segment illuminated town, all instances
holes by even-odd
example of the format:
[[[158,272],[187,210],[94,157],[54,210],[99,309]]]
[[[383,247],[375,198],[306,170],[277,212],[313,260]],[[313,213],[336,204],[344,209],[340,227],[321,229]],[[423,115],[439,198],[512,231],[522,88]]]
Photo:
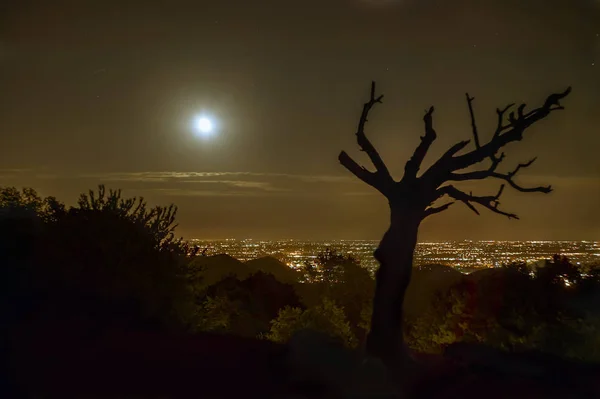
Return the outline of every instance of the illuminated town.
[[[511,263],[522,262],[530,264],[550,258],[555,254],[566,256],[575,264],[600,264],[600,242],[595,241],[449,241],[447,242],[424,242],[417,245],[415,256],[415,267],[430,264],[441,264],[453,267],[464,273],[483,268],[496,267]],[[336,240],[315,242],[292,240],[265,241],[248,239],[244,240],[227,239],[229,240],[190,240],[190,242],[206,250],[205,255],[226,254],[243,261],[265,256],[273,256],[293,268],[297,268],[328,248],[334,249],[341,253],[351,255],[358,259],[362,265],[372,270],[378,265],[373,257],[373,253],[379,241],[361,240]]]

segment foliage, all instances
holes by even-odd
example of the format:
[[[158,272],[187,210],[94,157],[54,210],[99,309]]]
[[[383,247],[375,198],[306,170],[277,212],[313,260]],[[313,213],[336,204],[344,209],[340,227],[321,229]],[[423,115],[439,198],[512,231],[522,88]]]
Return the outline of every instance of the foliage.
[[[418,318],[411,323],[407,323],[407,344],[415,350],[432,353],[441,353],[444,347],[452,343],[462,341],[474,341],[479,342],[483,340],[484,331],[490,328],[489,320],[478,318],[473,308],[474,294],[471,285],[463,281],[444,293],[438,293],[435,298],[434,306],[431,311]]]
[[[53,197],[42,198],[31,188],[18,189],[14,187],[0,187],[0,312],[3,316],[2,330],[9,328],[16,322],[26,316],[36,304],[35,288],[31,277],[35,275],[35,263],[32,256],[43,233],[44,225],[51,222],[64,213],[65,207]]]
[[[108,195],[101,185],[97,194],[92,191],[81,196],[77,206],[67,209],[52,197],[42,200],[34,190],[26,189],[21,192],[11,188],[1,190],[4,209],[3,236],[13,237],[20,244],[19,259],[14,266],[21,271],[22,289],[19,295],[35,304],[38,311],[82,316],[93,315],[97,322],[119,322],[152,324],[177,328],[192,324],[193,304],[182,275],[187,258],[187,247],[173,237],[175,210],[173,206],[148,209],[143,199],[124,199],[119,191],[109,190]],[[35,226],[35,232],[26,236],[19,233],[18,226],[24,226],[23,215],[24,211]],[[20,219],[19,223],[5,223],[15,217]],[[4,250],[1,255],[5,257],[11,252]],[[44,298],[43,302],[34,298]]]
[[[194,329],[198,331],[209,331],[228,332],[230,331],[231,319],[238,311],[237,306],[225,296],[217,296],[215,297],[207,296],[200,305],[197,310],[197,324]]]
[[[279,311],[278,317],[271,322],[272,326],[269,332],[263,335],[265,338],[277,342],[288,342],[296,332],[307,329],[325,333],[335,338],[348,347],[356,347],[357,341],[344,314],[343,308],[339,307],[331,300],[324,298],[321,304],[315,307],[304,310],[297,307],[292,307],[288,306]]]
[[[154,241],[154,245],[160,250],[164,250],[176,248],[181,244],[181,240],[174,239],[174,230],[177,226],[175,223],[177,209],[172,203],[169,207],[156,206],[150,209],[147,208],[147,204],[142,197],[124,198],[122,196],[121,190],[115,190],[109,189],[108,195],[104,185],[100,185],[97,194],[92,190],[89,190],[88,194],[81,194],[78,203],[78,210],[82,213],[96,212],[119,217],[125,220],[143,230],[146,235]]]
[[[569,261],[567,257],[558,255],[554,255],[552,260],[546,261],[544,266],[536,269],[535,274],[537,281],[546,287],[559,287],[559,289],[565,286],[576,286],[582,279],[582,277],[580,269]]]
[[[374,280],[368,270],[362,266],[354,257],[341,254],[329,248],[325,251],[318,254],[314,261],[306,261],[301,272],[304,276],[304,286],[298,288],[304,303],[309,307],[319,306],[323,298],[328,298],[343,308],[347,319],[350,324],[353,333],[361,343],[367,333],[370,322],[370,312],[375,286]],[[369,321],[365,322],[366,317]]]
[[[313,283],[322,282],[328,284],[333,284],[347,281],[352,278],[349,276],[358,271],[364,271],[368,276],[368,271],[360,266],[358,260],[350,255],[344,255],[339,253],[331,248],[327,248],[324,252],[318,253],[314,261],[306,261],[303,266],[302,271],[304,275],[303,282],[308,283]]]
[[[418,351],[440,353],[449,344],[457,342],[484,343],[489,346],[510,351],[538,350],[543,352],[589,360],[598,358],[598,340],[594,334],[598,331],[598,318],[580,305],[581,301],[588,303],[590,293],[598,293],[599,284],[593,276],[585,277],[566,258],[555,257],[541,268],[533,271],[523,264],[515,264],[492,270],[477,272],[465,278],[446,292],[438,292],[431,310],[408,323],[406,334],[408,344]]]
[[[361,310],[360,315],[360,319],[357,325],[358,328],[366,333],[370,330],[370,326],[372,314],[372,300],[371,302],[365,303]]]
[[[34,189],[0,188],[0,298],[5,325],[36,310],[83,319],[89,316],[99,323],[132,323],[139,326],[223,332],[252,337],[259,335],[276,342],[287,342],[296,331],[307,329],[323,332],[352,347],[362,342],[369,328],[374,287],[373,277],[356,259],[329,249],[301,268],[301,283],[296,283],[298,276],[275,259],[269,258],[243,263],[225,255],[192,257],[197,252],[174,235],[176,210],[174,206],[149,208],[143,198],[125,198],[119,190],[107,190],[101,185],[98,190],[82,194],[76,206],[68,208],[53,197],[42,198]],[[540,267],[532,269],[524,264],[515,264],[458,277],[439,268],[413,280],[413,290],[423,296],[427,286],[433,299],[431,306],[419,306],[424,311],[406,316],[406,342],[417,351],[441,353],[448,344],[456,342],[475,342],[510,351],[536,350],[584,360],[600,361],[600,268],[591,266],[584,268],[574,265],[566,257],[556,256]]]
[[[207,288],[205,294],[207,299],[200,299],[204,304],[208,299],[209,303],[214,302],[214,298],[220,298],[222,304],[228,305],[224,310],[226,314],[228,331],[237,335],[249,337],[255,337],[259,334],[268,332],[270,328],[270,321],[277,317],[279,310],[286,306],[297,307],[303,307],[292,285],[280,282],[271,274],[257,272],[243,280],[230,276]]]
[[[568,342],[569,346],[566,350],[566,355],[576,359],[598,363],[600,363],[600,317],[596,316],[591,316],[585,319],[580,319],[573,321],[567,326],[571,332],[575,332],[573,339]]]
[[[38,193],[33,188],[24,188],[20,191],[14,187],[0,187],[0,211],[5,218],[11,215],[22,215],[29,214],[30,217],[34,215],[47,222],[52,221],[65,212],[65,206],[54,197],[50,196],[45,198],[40,197]]]

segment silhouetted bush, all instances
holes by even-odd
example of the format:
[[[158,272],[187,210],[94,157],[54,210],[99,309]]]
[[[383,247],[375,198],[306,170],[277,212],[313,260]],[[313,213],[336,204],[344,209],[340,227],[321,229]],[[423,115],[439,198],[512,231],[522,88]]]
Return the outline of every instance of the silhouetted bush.
[[[30,311],[55,317],[79,317],[96,325],[116,323],[160,327],[181,328],[190,323],[194,310],[183,275],[189,248],[173,235],[176,209],[172,206],[148,209],[143,199],[123,198],[120,191],[108,191],[101,185],[98,192],[91,191],[81,196],[77,206],[68,209],[51,197],[43,200],[30,188],[20,192],[13,188],[2,189],[0,203],[2,207],[2,265],[4,275],[13,276],[2,281],[20,281],[19,285],[12,282],[13,294],[21,297],[21,301],[2,301],[13,309],[27,302]]]

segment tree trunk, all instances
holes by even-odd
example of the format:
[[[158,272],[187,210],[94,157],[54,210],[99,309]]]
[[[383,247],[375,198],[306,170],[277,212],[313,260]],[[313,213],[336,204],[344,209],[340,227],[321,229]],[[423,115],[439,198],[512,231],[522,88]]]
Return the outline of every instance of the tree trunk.
[[[376,285],[370,331],[367,338],[366,349],[369,355],[379,358],[389,367],[395,369],[404,365],[408,357],[403,338],[403,303],[406,291],[411,279],[413,260],[413,255],[417,241],[417,234],[423,211],[404,203],[398,204],[390,203],[391,213],[391,224],[374,254],[380,265],[376,275]]]

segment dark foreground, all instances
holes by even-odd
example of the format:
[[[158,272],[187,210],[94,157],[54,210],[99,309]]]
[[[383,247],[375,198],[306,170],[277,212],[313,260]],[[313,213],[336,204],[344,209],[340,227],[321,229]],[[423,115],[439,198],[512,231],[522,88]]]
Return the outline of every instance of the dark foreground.
[[[19,331],[10,343],[10,355],[6,371],[3,397],[42,398],[289,398],[386,397],[437,398],[600,398],[600,373],[597,368],[534,355],[502,355],[490,350],[464,345],[451,348],[446,356],[414,355],[421,367],[404,385],[405,394],[392,394],[390,388],[381,388],[380,373],[362,369],[360,377],[351,365],[356,358],[351,355],[331,355],[325,347],[310,347],[279,345],[266,341],[214,334],[190,336],[117,329],[99,332],[79,329],[63,322],[55,325],[30,325]]]

